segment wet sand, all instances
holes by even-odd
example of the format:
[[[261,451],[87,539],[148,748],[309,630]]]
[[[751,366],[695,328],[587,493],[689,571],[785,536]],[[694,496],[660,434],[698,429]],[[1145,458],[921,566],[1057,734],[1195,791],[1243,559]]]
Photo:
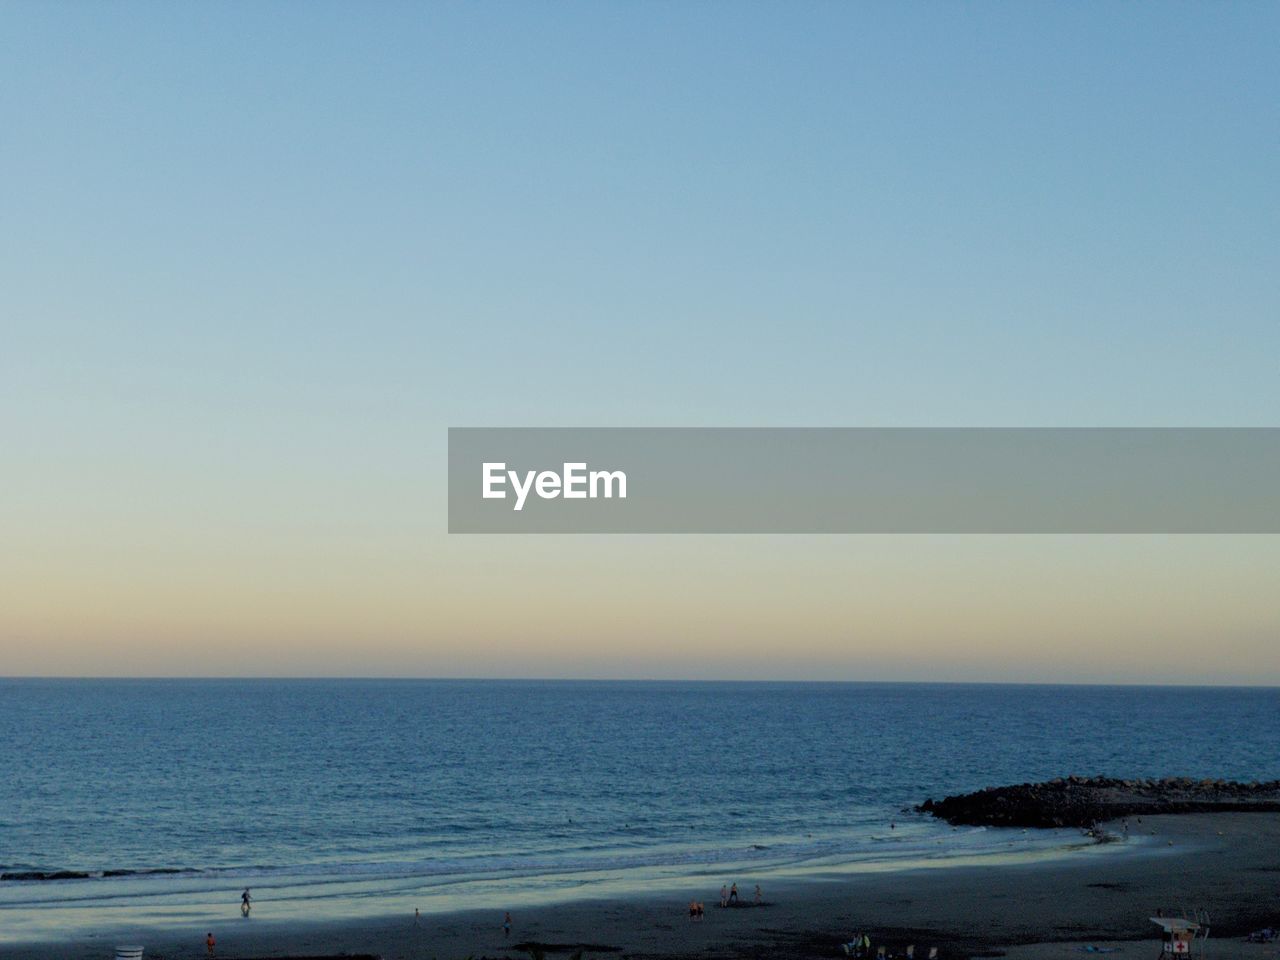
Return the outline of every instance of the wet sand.
[[[1115,948],[1118,960],[1158,960],[1159,946],[1149,916],[1203,908],[1212,919],[1209,960],[1276,960],[1280,944],[1248,945],[1239,939],[1251,929],[1280,925],[1280,813],[1229,813],[1150,817],[1130,824],[1133,840],[1119,848],[1093,849],[1052,861],[825,876],[765,884],[765,905],[719,909],[719,880],[631,899],[586,901],[514,911],[512,935],[504,940],[500,915],[492,911],[423,915],[419,926],[405,916],[342,923],[276,924],[265,918],[267,903],[248,921],[230,918],[216,930],[218,958],[234,958],[368,954],[391,960],[462,960],[468,956],[529,960],[528,944],[544,944],[549,960],[563,960],[580,948],[588,960],[614,958],[840,958],[839,944],[864,931],[893,952],[912,942],[920,960],[936,945],[942,957],[1007,956],[1014,960],[1063,960],[1087,956],[1084,945]],[[39,960],[111,960],[114,940],[106,936],[72,943],[0,946],[0,957]],[[158,929],[144,941],[148,960],[204,957],[204,929]],[[708,908],[703,922],[689,922],[686,904],[696,897]],[[756,879],[734,877],[747,901]]]

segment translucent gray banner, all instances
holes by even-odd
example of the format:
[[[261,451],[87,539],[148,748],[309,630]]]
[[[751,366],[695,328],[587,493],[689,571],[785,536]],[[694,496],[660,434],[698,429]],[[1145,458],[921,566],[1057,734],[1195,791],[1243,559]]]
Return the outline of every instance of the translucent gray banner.
[[[1280,428],[1095,428],[809,428],[450,428],[449,433],[449,531],[457,533],[1280,533]]]

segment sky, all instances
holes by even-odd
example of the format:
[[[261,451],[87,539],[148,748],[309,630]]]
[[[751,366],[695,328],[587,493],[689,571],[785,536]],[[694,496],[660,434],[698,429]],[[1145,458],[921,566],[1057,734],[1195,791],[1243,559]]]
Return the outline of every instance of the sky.
[[[445,455],[448,426],[1280,426],[1280,7],[1261,3],[529,3],[443,4],[4,2],[0,11],[0,675],[547,676],[1280,684],[1280,537],[465,537],[446,534]]]

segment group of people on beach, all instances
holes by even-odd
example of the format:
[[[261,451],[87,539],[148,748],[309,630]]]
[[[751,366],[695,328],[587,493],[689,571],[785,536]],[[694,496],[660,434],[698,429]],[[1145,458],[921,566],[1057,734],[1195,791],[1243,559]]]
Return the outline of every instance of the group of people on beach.
[[[737,885],[734,883],[728,887],[722,886],[720,893],[720,906],[723,908],[742,905],[739,897]],[[758,906],[762,904],[762,894],[761,887],[757,884],[754,890],[754,905]]]
[[[240,909],[243,917],[248,918],[252,908],[252,899],[249,888],[245,888],[241,894]],[[205,941],[206,951],[206,956],[211,957],[215,957],[216,945],[216,939],[212,931],[208,931]]]
[[[856,934],[853,939],[841,945],[842,951],[848,956],[859,958],[871,957],[871,941],[868,933]]]
[[[737,883],[727,886],[722,886],[720,893],[719,907],[723,908],[736,907],[743,905],[739,896]],[[691,900],[689,904],[689,916],[691,920],[702,920],[705,912],[704,907],[701,901]],[[761,888],[757,883],[754,889],[754,906],[763,906],[763,896]]]
[[[873,954],[872,942],[870,936],[864,933],[854,935],[852,940],[839,946],[846,956],[868,960],[874,956],[874,960],[916,960],[915,944],[908,944],[900,952],[896,950],[891,951],[887,945],[877,946]],[[939,951],[937,946],[929,948],[925,960],[938,960]]]

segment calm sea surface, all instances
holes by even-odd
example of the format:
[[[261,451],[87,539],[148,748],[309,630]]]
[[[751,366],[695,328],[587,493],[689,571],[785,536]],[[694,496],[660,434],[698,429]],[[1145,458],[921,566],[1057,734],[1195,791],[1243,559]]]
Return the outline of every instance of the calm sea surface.
[[[1278,690],[947,685],[384,681],[84,681],[0,680],[0,886],[0,941],[73,934],[77,929],[202,921],[234,912],[242,886],[253,888],[257,918],[340,917],[534,902],[615,893],[658,884],[706,886],[709,900],[725,878],[751,884],[761,879],[992,856],[1035,856],[1080,843],[1076,833],[953,829],[906,811],[928,796],[1069,774],[1280,779],[1280,694]]]

